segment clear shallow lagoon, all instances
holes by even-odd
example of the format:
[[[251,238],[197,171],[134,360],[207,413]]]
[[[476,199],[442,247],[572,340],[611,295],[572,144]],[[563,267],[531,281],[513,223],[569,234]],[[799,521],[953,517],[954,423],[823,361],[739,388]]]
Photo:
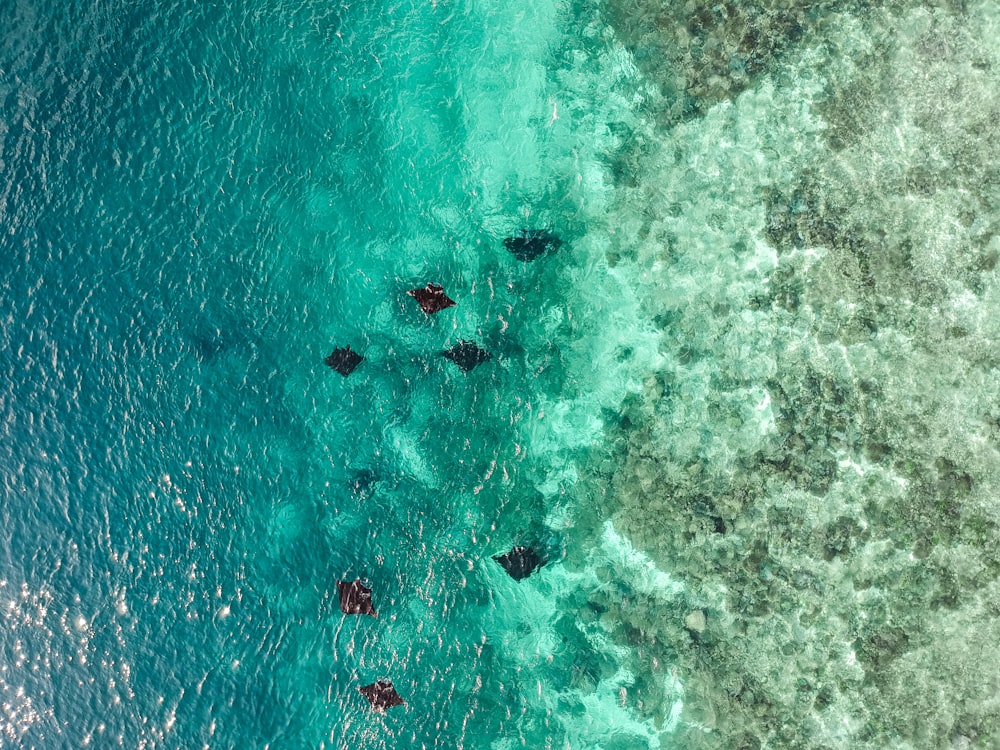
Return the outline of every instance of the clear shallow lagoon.
[[[609,0],[607,4],[429,3],[370,6],[324,3],[3,5],[0,9],[0,284],[2,544],[0,548],[0,747],[197,748],[971,748],[1000,743],[1000,533],[997,502],[1000,428],[1000,212],[1000,14],[995,3],[677,5]],[[528,264],[504,250],[503,238],[535,226],[559,234],[563,247]],[[550,564],[517,584],[490,558],[524,542],[546,549]],[[342,618],[334,581],[367,576],[379,618]],[[465,338],[478,341],[494,358],[466,375],[436,353]],[[373,715],[356,688],[387,676],[408,705]],[[427,318],[404,291],[438,281],[459,305]],[[332,348],[349,344],[367,358],[348,379],[322,365]]]

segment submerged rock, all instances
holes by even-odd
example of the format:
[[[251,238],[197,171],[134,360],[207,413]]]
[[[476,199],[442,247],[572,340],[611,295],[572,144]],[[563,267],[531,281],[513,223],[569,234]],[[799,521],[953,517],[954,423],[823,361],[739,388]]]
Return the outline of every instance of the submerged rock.
[[[703,610],[694,610],[685,617],[685,626],[690,632],[701,634],[705,629],[707,624],[705,614]]]

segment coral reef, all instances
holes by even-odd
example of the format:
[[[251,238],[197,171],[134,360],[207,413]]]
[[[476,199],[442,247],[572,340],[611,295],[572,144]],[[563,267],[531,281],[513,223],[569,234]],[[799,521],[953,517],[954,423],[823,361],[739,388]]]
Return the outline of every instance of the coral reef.
[[[662,13],[688,14],[687,24],[642,13],[640,23],[626,28],[624,5],[615,25],[648,77],[686,71],[650,110],[675,112],[667,145],[649,148],[666,121],[655,115],[643,139],[642,171],[623,185],[614,222],[620,239],[608,259],[652,269],[644,287],[648,314],[660,326],[664,365],[649,372],[643,390],[607,420],[606,440],[590,461],[590,501],[612,515],[616,528],[687,588],[684,605],[631,626],[672,646],[686,690],[683,724],[671,746],[693,748],[910,748],[994,746],[1000,740],[995,665],[1000,659],[1000,413],[1000,290],[995,271],[1000,251],[998,196],[1000,104],[998,18],[991,6],[886,8],[859,14],[852,8],[735,7],[724,4],[700,13],[685,5]],[[756,23],[762,40],[753,52],[744,30]],[[711,53],[692,63],[696,40]]]
[[[785,50],[802,40],[807,31],[837,13],[858,7],[857,1],[825,0],[818,2],[796,2],[792,0],[756,0],[749,2],[702,3],[698,2],[664,3],[645,0],[611,0],[607,6],[607,16],[617,35],[631,52],[639,68],[658,85],[664,95],[658,115],[663,124],[669,125],[683,119],[701,115],[714,104],[730,99],[749,87],[763,74],[773,70]]]

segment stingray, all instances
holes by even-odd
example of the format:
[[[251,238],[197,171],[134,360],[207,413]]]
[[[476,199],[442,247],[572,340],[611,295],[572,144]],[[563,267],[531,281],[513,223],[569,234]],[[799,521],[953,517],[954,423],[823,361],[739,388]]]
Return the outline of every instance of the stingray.
[[[505,238],[503,242],[505,247],[519,260],[527,262],[532,261],[548,251],[558,249],[562,244],[562,240],[546,230],[539,230],[521,230],[518,236]]]
[[[203,361],[212,361],[225,351],[228,342],[220,329],[210,327],[196,332],[192,338],[192,342],[196,353],[199,359]]]
[[[511,551],[503,555],[493,557],[514,580],[519,581],[529,576],[536,570],[546,564],[547,560],[534,549],[530,547],[514,546]]]
[[[354,495],[365,497],[379,480],[378,475],[373,471],[369,469],[358,469],[348,481],[348,486]]]
[[[432,314],[452,306],[456,306],[456,302],[445,295],[442,286],[429,282],[425,288],[409,290],[407,294],[414,298],[419,304],[422,310],[427,314]]]
[[[398,705],[405,705],[405,701],[401,698],[395,690],[391,681],[385,680],[380,680],[370,685],[359,688],[359,690],[369,701],[373,710],[381,712]]]
[[[331,368],[335,370],[345,377],[351,374],[354,370],[365,358],[361,355],[353,351],[349,346],[336,349],[328,356],[324,359],[324,363]]]
[[[339,592],[341,610],[345,614],[366,614],[378,617],[373,607],[371,594],[372,590],[364,586],[361,580],[351,582],[337,581]]]
[[[450,349],[439,354],[455,363],[459,368],[466,372],[487,361],[492,358],[492,354],[487,351],[482,349],[473,342],[461,340]]]

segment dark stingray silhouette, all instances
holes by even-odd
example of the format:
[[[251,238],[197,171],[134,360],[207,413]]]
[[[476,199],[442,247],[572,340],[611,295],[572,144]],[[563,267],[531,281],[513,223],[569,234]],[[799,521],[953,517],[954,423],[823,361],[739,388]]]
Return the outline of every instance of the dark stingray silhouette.
[[[492,358],[492,354],[487,351],[482,349],[473,342],[461,340],[447,351],[440,352],[441,355],[455,363],[461,369],[466,372],[487,361]]]
[[[373,684],[361,687],[359,690],[369,701],[373,710],[381,712],[398,705],[405,705],[405,701],[401,698],[395,690],[391,681],[385,680],[379,680]]]
[[[203,361],[211,361],[215,359],[224,352],[227,346],[227,340],[219,328],[208,327],[197,331],[192,338],[194,349],[199,359]]]
[[[364,468],[355,471],[348,481],[348,486],[353,494],[360,496],[366,496],[373,488],[379,480],[378,476],[374,471]]]
[[[324,359],[324,363],[331,368],[335,370],[345,377],[351,374],[354,370],[365,358],[361,355],[353,351],[349,346],[336,349],[328,356]]]
[[[427,314],[432,314],[452,306],[457,305],[455,301],[446,296],[442,286],[429,282],[425,288],[409,290],[407,294],[414,298],[419,304],[422,310]]]
[[[339,592],[341,611],[346,614],[365,614],[378,617],[372,603],[372,589],[365,586],[359,580],[352,582],[337,581]]]
[[[504,246],[519,260],[527,262],[534,260],[546,252],[558,249],[562,244],[562,240],[546,230],[521,230],[518,236],[504,238]]]
[[[529,576],[536,570],[546,564],[548,560],[531,547],[515,546],[511,551],[503,555],[493,557],[516,582]]]

